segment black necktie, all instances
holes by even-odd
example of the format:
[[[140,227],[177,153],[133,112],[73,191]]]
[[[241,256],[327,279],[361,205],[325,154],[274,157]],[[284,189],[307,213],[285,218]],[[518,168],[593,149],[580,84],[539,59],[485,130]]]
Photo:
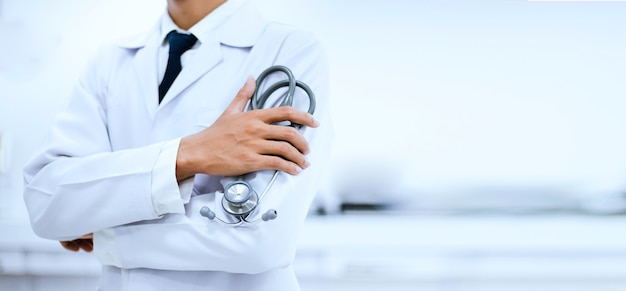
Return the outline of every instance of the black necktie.
[[[167,36],[170,48],[169,49],[169,56],[165,74],[161,83],[159,86],[159,104],[182,69],[181,62],[181,55],[193,46],[198,39],[192,34],[182,34],[172,30]]]

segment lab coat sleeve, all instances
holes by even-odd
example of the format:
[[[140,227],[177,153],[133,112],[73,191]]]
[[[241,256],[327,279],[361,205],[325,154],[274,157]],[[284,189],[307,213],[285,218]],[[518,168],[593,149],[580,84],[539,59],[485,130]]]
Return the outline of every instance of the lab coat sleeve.
[[[166,215],[164,224],[140,223],[115,228],[115,243],[119,257],[114,260],[120,263],[119,268],[144,268],[186,271],[220,271],[238,273],[261,273],[273,269],[289,265],[294,258],[298,233],[303,224],[330,154],[333,131],[329,113],[328,71],[324,50],[317,40],[308,34],[299,33],[290,36],[285,42],[283,49],[274,63],[289,66],[298,79],[308,84],[317,95],[317,109],[314,115],[320,122],[320,127],[313,129],[308,127],[303,131],[311,150],[308,156],[311,166],[296,176],[280,173],[271,191],[261,203],[260,209],[251,220],[260,218],[261,214],[271,208],[276,209],[279,216],[274,220],[250,226],[228,227],[200,216],[199,211],[216,195],[204,195],[194,196],[186,206],[186,215]],[[273,171],[265,171],[256,174],[250,182],[260,194],[272,176]]]
[[[152,193],[173,189],[159,189],[167,186],[152,182],[154,168],[158,163],[161,168],[168,167],[167,162],[159,162],[163,152],[177,150],[178,140],[153,144],[138,148],[122,150],[113,152],[108,138],[106,110],[104,106],[103,97],[106,91],[107,80],[113,64],[95,60],[107,60],[117,50],[110,48],[101,50],[87,68],[76,87],[65,111],[58,115],[53,125],[44,149],[26,164],[24,171],[24,197],[34,232],[41,237],[56,240],[70,240],[106,228],[138,221],[156,219],[166,212],[185,213],[182,199],[173,204],[177,206],[163,212],[155,209]],[[171,173],[170,177],[174,177],[175,167],[170,165]],[[177,188],[169,196],[180,195]]]

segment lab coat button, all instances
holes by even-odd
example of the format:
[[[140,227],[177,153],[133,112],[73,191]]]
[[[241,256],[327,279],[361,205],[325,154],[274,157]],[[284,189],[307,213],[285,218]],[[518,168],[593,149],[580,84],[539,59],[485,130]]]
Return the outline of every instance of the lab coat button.
[[[162,213],[167,213],[168,211],[168,207],[162,204],[161,203],[158,207],[158,210]]]

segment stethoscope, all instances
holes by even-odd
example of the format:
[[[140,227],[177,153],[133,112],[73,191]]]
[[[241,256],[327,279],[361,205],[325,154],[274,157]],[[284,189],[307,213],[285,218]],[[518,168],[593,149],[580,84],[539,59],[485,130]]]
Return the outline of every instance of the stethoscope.
[[[200,211],[201,215],[213,221],[217,221],[223,224],[231,226],[238,226],[245,223],[250,224],[255,224],[262,221],[269,221],[277,218],[277,211],[271,208],[263,214],[260,219],[252,220],[247,219],[250,213],[255,210],[261,201],[272,188],[280,171],[276,170],[261,195],[259,196],[252,186],[245,180],[245,176],[240,176],[234,181],[229,183],[224,187],[224,191],[221,203],[223,210],[237,219],[237,222],[227,222],[217,217],[213,211],[207,206],[202,207]],[[247,107],[251,110],[262,109],[269,98],[273,94],[281,88],[288,88],[286,92],[280,97],[281,103],[277,106],[293,106],[293,101],[295,93],[297,87],[301,88],[308,96],[309,100],[309,107],[307,112],[313,116],[316,104],[315,96],[309,86],[295,78],[291,70],[284,66],[277,65],[268,68],[260,74],[256,82],[256,88],[251,98]],[[278,82],[272,85],[259,95],[259,89],[269,75],[276,72],[282,72],[287,75],[287,79]],[[299,130],[303,125],[293,123],[289,125]]]

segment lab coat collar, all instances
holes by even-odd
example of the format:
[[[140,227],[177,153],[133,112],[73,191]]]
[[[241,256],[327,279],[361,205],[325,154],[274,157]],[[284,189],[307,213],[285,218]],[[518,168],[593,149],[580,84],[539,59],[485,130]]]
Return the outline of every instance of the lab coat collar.
[[[252,1],[246,0],[241,0],[243,3],[237,13],[235,13],[216,31],[217,37],[222,44],[237,47],[252,47],[258,40],[261,36],[268,22],[259,12]]]
[[[215,31],[242,7],[248,0],[230,0],[223,3],[208,15],[202,19],[187,31],[184,30],[178,27],[171,18],[168,12],[163,13],[161,20],[160,36],[165,44],[166,38],[170,31],[175,30],[181,33],[190,33],[197,37],[199,44],[206,43],[213,39],[213,32]]]
[[[189,31],[198,37],[200,43],[210,42],[211,38],[216,39],[222,44],[235,47],[252,47],[260,37],[264,30],[268,22],[257,10],[253,2],[246,0],[229,0],[223,4],[193,27]],[[116,43],[118,46],[129,49],[139,49],[144,47],[156,38],[161,40],[160,44],[165,40],[165,36],[171,31],[170,27],[163,27],[164,20],[160,19],[153,27],[146,32],[141,34],[119,39]],[[171,20],[166,11],[163,16]],[[182,32],[184,30],[176,29]]]
[[[268,23],[258,12],[250,0],[228,0],[233,2],[230,8],[235,8],[229,14],[222,14],[224,20],[213,29],[201,32],[204,40],[192,57],[197,60],[203,60],[189,63],[176,79],[159,105],[157,88],[158,88],[157,61],[158,51],[164,40],[161,36],[161,21],[157,22],[154,28],[144,35],[123,41],[119,45],[124,48],[137,50],[134,62],[134,67],[138,76],[145,76],[140,79],[142,90],[145,94],[147,110],[153,119],[156,115],[158,110],[172,101],[193,83],[215,67],[222,59],[220,44],[236,47],[251,47],[259,40]],[[204,22],[199,25],[206,25],[213,22]]]

